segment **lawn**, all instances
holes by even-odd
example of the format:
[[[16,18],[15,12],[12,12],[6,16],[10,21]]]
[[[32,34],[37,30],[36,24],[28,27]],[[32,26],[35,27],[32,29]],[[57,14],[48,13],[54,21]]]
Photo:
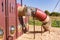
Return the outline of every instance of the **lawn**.
[[[51,19],[52,23],[51,25],[54,27],[60,27],[60,17],[51,17],[52,21]]]
[[[51,23],[52,27],[60,27],[60,17],[51,17]],[[29,23],[30,25],[34,25],[34,21],[32,17],[29,19]],[[42,23],[38,20],[35,20],[35,25],[40,26],[41,26]]]

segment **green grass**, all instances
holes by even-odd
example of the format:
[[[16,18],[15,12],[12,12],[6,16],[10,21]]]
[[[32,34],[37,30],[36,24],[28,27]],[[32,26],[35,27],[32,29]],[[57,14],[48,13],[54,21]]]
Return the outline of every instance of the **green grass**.
[[[55,19],[52,19],[51,25],[53,26],[51,27],[60,27],[60,20],[53,18]],[[35,20],[35,25],[40,26],[41,26],[42,23],[38,20]],[[30,25],[34,25],[34,22],[32,18],[30,18],[29,23]]]
[[[52,23],[52,25],[51,23],[52,27],[60,27],[60,15],[59,17],[53,16],[51,16],[52,21],[51,19]]]
[[[40,26],[42,24],[39,20],[35,20],[35,25]],[[34,20],[31,18],[29,21],[30,26],[31,25],[34,25]]]
[[[42,23],[36,20],[35,23],[35,25],[40,26]],[[30,25],[34,25],[34,21],[32,20],[30,20],[29,23]]]
[[[60,27],[60,21],[56,20],[53,20],[51,25],[54,27]]]

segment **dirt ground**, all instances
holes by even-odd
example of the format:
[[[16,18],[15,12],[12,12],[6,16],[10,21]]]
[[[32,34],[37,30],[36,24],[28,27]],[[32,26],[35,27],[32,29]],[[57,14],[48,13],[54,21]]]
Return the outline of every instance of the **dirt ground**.
[[[29,30],[30,31],[26,33],[16,39],[17,40],[56,40],[60,40],[60,28],[56,28],[52,27],[52,30],[49,34],[49,31],[42,33],[42,36],[41,33],[37,32],[39,33],[36,32],[35,35],[35,39],[34,38],[34,33],[29,33],[31,30],[32,32],[34,27],[30,25]],[[41,27],[40,26],[36,26],[35,29],[35,31],[40,31],[41,31]]]

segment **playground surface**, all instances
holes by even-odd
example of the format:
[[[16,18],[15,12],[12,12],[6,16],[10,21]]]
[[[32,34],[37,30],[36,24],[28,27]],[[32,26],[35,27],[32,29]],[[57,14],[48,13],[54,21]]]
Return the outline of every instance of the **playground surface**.
[[[60,40],[60,28],[58,28],[52,27],[52,30],[49,35],[49,31],[42,33],[42,36],[41,33],[35,33],[35,39],[34,38],[34,33],[30,33],[28,32],[22,35],[15,40],[59,40]],[[40,26],[36,26],[35,29],[35,31],[41,31],[41,27]],[[30,24],[29,31],[33,31],[33,26],[32,27]]]

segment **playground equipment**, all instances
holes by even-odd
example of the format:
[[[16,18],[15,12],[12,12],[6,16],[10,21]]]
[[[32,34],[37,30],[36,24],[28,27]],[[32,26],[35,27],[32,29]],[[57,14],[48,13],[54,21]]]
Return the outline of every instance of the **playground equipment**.
[[[0,40],[15,40],[16,38],[16,26],[17,28],[16,21],[16,0],[0,0]],[[15,9],[14,10],[14,8],[15,8]]]
[[[23,34],[21,23],[21,21],[20,21],[18,16],[17,13],[18,15],[17,10],[17,5],[16,0],[0,0],[0,40],[15,40],[15,39]],[[19,3],[19,5],[20,5],[20,4]],[[25,21],[25,18],[24,19]]]
[[[27,16],[33,16],[35,18],[35,17],[44,23],[46,22],[48,22],[49,19],[48,16],[44,12],[37,8],[33,8],[33,7],[26,7],[26,6],[21,6],[21,5],[18,6],[18,8],[17,8],[16,0],[0,0],[0,3],[1,5],[0,5],[0,40],[15,40],[16,38],[23,34],[23,31],[22,31],[22,25],[23,23],[19,20],[20,16],[26,16],[26,17],[23,17],[23,21],[25,25],[24,25],[23,29],[25,33],[28,30],[28,20],[27,19],[28,19]],[[26,29],[25,31],[24,29]],[[17,9],[18,9],[18,10]],[[27,20],[27,21],[26,21]],[[24,28],[25,27],[25,28]]]
[[[42,26],[44,28],[44,31],[49,31],[50,34],[50,30],[51,24],[50,23],[50,19],[48,15],[45,14],[47,13],[45,13],[41,10],[37,8],[31,7],[27,7],[26,5],[24,6],[20,6],[16,9],[18,9],[18,17],[23,16],[32,16],[34,20],[34,18],[36,18],[43,23],[41,28],[41,32],[42,30]],[[35,30],[35,20],[34,22],[34,32]],[[35,34],[34,37],[35,39]]]
[[[41,10],[37,8],[31,7],[22,6],[23,7],[19,6],[21,7],[18,7],[18,17],[23,16],[32,16],[36,18],[43,23],[43,25],[47,26],[48,28],[44,27],[46,30],[50,30],[48,29],[50,27],[50,23],[48,26],[46,24],[50,22],[50,19],[48,15],[47,15]]]
[[[31,7],[21,6],[23,7],[19,6],[18,9],[18,14],[19,18],[21,16],[34,16],[35,17],[44,23],[49,21],[49,16],[47,15],[41,10],[37,8]]]

